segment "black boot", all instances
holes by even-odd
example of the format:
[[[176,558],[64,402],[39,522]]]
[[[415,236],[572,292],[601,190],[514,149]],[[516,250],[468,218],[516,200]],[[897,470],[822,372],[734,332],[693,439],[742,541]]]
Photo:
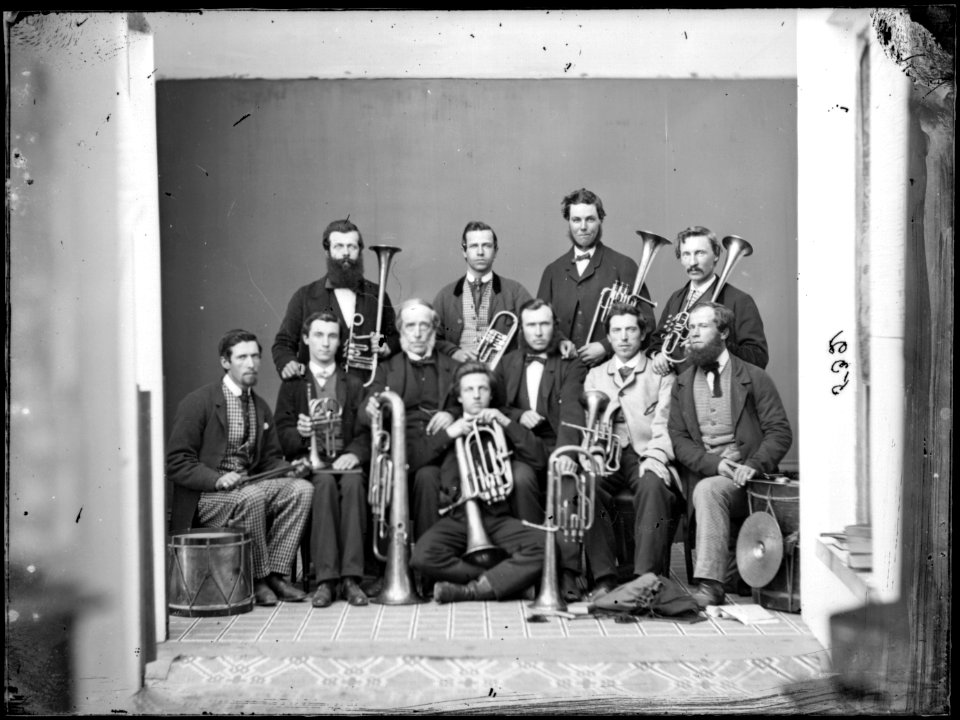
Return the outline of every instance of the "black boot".
[[[472,580],[465,584],[459,584],[442,581],[437,582],[434,586],[433,591],[434,600],[438,603],[443,603],[467,601],[479,601],[496,599],[495,594],[486,577],[482,576],[476,580]]]

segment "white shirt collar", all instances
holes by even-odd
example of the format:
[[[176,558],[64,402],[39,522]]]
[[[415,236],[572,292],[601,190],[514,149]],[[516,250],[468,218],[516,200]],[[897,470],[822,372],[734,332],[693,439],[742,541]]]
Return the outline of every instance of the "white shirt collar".
[[[477,277],[472,271],[468,270],[466,274],[466,283],[472,283],[476,281]],[[483,283],[487,283],[492,281],[493,273],[494,272],[490,271],[483,276],[479,278]]]
[[[704,294],[713,284],[717,279],[716,274],[713,274],[705,284],[697,288],[695,288],[693,281],[691,281],[688,296],[694,293],[698,297]]]
[[[331,362],[325,366],[320,365],[311,360],[309,363],[310,372],[315,376],[320,375],[321,377],[328,378],[336,371],[336,366],[335,362]]]
[[[411,351],[409,351],[406,353],[409,360],[416,362],[418,362],[429,359],[433,353],[431,352],[425,355],[421,356]]]
[[[729,360],[730,355],[728,350],[725,347],[721,352],[717,359],[719,370],[720,373],[722,373],[726,366]],[[705,370],[704,372],[705,376],[706,374]]]
[[[573,250],[575,259],[579,255],[587,254],[591,259],[597,248],[596,243],[589,248],[585,250],[574,244]]]
[[[638,351],[636,355],[627,362],[622,361],[618,356],[614,355],[613,358],[614,364],[612,370],[619,372],[620,369],[624,367],[631,367],[636,372],[641,371],[640,364],[643,358],[643,353]]]
[[[230,376],[228,373],[224,373],[223,384],[235,397],[241,397],[244,391]]]

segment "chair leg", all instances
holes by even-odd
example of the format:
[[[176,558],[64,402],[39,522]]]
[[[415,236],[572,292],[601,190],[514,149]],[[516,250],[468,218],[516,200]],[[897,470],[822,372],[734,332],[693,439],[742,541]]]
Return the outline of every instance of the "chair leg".
[[[687,514],[684,518],[684,538],[683,542],[684,548],[684,557],[687,580],[688,584],[692,586],[694,582],[694,569],[692,551],[695,541],[695,521],[692,514]]]

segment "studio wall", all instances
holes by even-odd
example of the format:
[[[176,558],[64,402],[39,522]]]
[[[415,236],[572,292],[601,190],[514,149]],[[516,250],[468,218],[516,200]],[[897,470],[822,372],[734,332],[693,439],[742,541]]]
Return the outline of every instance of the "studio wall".
[[[216,80],[158,81],[157,111],[161,232],[166,434],[183,395],[220,375],[215,346],[223,331],[238,326],[257,332],[265,349],[258,391],[273,405],[280,384],[268,353],[292,291],[326,273],[319,237],[328,221],[348,216],[360,227],[367,245],[384,242],[400,246],[386,289],[395,303],[416,296],[432,299],[439,288],[464,272],[459,240],[465,222],[480,218],[495,227],[502,246],[494,269],[536,292],[543,267],[568,248],[559,200],[582,185],[600,194],[608,214],[603,227],[604,242],[637,259],[641,248],[635,229],[646,229],[671,238],[691,224],[707,225],[719,235],[740,234],[754,245],[755,255],[740,262],[729,281],[753,295],[763,315],[771,355],[769,370],[780,391],[797,439],[785,461],[795,463],[798,451],[797,404],[796,88],[794,80]],[[654,298],[661,302],[686,279],[669,248],[657,255],[647,281]],[[376,256],[365,252],[366,276],[377,278]]]

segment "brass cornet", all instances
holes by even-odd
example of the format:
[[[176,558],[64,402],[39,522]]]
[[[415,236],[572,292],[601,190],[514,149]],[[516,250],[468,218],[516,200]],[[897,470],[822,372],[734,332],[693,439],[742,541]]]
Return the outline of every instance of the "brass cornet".
[[[441,516],[464,504],[467,523],[467,548],[463,558],[466,562],[485,568],[493,567],[503,559],[505,552],[490,541],[483,524],[478,501],[489,503],[505,500],[513,490],[513,476],[509,458],[510,454],[502,427],[498,424],[482,425],[473,420],[471,429],[465,436],[457,437],[455,446],[461,481],[461,496],[456,502],[440,510]]]
[[[388,605],[403,605],[419,603],[424,601],[416,592],[410,567],[410,539],[412,535],[410,527],[405,436],[405,411],[402,397],[386,388],[375,396],[379,404],[379,411],[371,422],[372,451],[368,498],[374,522],[373,545],[374,554],[386,564],[382,589],[373,602]],[[386,402],[390,408],[392,434],[383,430],[383,406]],[[379,541],[390,535],[386,556],[380,552]],[[388,509],[390,514],[387,522]]]
[[[523,521],[526,526],[543,530],[547,533],[544,555],[544,565],[539,594],[529,607],[539,614],[552,614],[564,612],[568,606],[559,592],[555,536],[560,531],[568,541],[582,542],[585,534],[593,525],[595,501],[596,483],[601,471],[601,465],[591,448],[573,445],[559,446],[551,453],[548,463],[548,475],[546,495],[546,516],[543,524],[539,525]],[[559,462],[561,457],[568,453],[580,455],[580,469],[570,472],[561,472]],[[565,481],[574,483],[574,493],[565,497],[562,491]]]
[[[661,351],[668,362],[672,364],[679,364],[685,360],[687,352],[687,341],[689,333],[689,311],[685,310],[669,317],[664,326],[665,334]],[[740,236],[731,235],[723,238],[722,243],[727,252],[722,270],[711,298],[711,302],[716,302],[718,296],[725,285],[733,268],[741,258],[749,256],[753,253],[752,245]]]
[[[398,247],[385,245],[375,245],[368,248],[376,253],[379,265],[379,285],[376,323],[374,332],[362,335],[358,332],[365,319],[361,313],[356,313],[352,319],[352,324],[345,349],[344,370],[352,368],[369,371],[369,376],[363,387],[369,386],[374,380],[378,359],[378,344],[380,340],[383,314],[386,293],[385,289],[390,265],[393,256],[402,250]]]
[[[342,424],[342,417],[343,409],[335,398],[330,397],[312,398],[312,380],[308,378],[304,380],[307,388],[308,406],[308,413],[311,423],[310,450],[310,463],[312,470],[316,471],[322,469],[327,465],[321,457],[321,445],[323,456],[329,460],[337,456],[336,435]]]
[[[500,311],[489,322],[488,328],[480,342],[477,352],[477,359],[486,364],[491,371],[496,367],[517,331],[519,324],[517,316],[509,311]],[[495,326],[501,315],[512,322],[505,332],[496,331]]]
[[[609,398],[604,392],[597,390],[583,392],[580,403],[587,409],[586,427],[568,423],[563,424],[582,431],[582,449],[602,458],[600,475],[607,475],[619,470],[622,452],[622,440],[613,430],[612,423],[603,421],[602,416],[609,403]]]
[[[662,246],[672,244],[666,238],[643,230],[635,231],[642,238],[642,252],[637,274],[632,290],[624,282],[616,281],[609,287],[603,289],[587,335],[587,342],[591,341],[597,325],[605,322],[611,307],[615,304],[628,304],[638,307],[642,301],[656,308],[657,303],[641,296],[640,292],[653,260],[656,254]]]

